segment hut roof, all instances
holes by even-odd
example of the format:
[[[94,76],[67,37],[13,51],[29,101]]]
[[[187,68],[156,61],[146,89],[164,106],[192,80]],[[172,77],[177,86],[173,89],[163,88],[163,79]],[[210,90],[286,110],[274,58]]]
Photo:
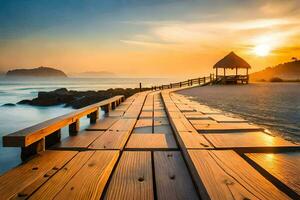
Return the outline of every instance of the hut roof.
[[[230,52],[229,54],[215,64],[213,68],[251,68],[251,67],[245,60],[238,56],[233,52]]]

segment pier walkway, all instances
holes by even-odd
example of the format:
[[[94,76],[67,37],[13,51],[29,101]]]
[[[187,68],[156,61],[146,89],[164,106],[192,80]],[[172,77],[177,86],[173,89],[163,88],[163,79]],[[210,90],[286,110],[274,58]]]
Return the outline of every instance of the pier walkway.
[[[170,89],[140,92],[125,100],[122,96],[115,97],[72,113],[8,135],[3,138],[4,146],[21,147],[24,163],[0,176],[0,199],[132,199],[251,199],[299,199],[300,191],[300,146],[264,131],[261,127],[254,125],[243,119],[229,117],[221,112],[191,100],[174,92],[180,89]],[[84,130],[80,130],[79,119],[87,115],[91,118],[91,125]],[[60,129],[69,125],[70,136],[60,141]],[[98,119],[99,107],[106,112],[105,118]]]

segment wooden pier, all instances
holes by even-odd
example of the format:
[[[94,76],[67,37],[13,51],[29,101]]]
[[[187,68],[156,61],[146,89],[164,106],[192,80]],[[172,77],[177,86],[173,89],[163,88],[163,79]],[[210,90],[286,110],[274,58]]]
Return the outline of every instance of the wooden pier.
[[[176,93],[176,91],[192,87],[190,82],[185,86],[176,89],[172,84],[168,89],[140,92],[125,100],[123,96],[118,96],[98,103],[57,118],[39,124],[8,135],[3,138],[3,144],[7,147],[21,147],[24,163],[0,176],[0,199],[138,199],[244,199],[300,199],[300,146],[271,134],[243,119],[229,117],[219,111],[190,100],[183,96]],[[90,118],[91,126],[81,131],[79,120],[86,115]],[[63,140],[60,139],[60,129],[68,125],[70,136]],[[105,118],[99,119],[99,109],[105,110]],[[207,82],[199,81],[200,85]]]

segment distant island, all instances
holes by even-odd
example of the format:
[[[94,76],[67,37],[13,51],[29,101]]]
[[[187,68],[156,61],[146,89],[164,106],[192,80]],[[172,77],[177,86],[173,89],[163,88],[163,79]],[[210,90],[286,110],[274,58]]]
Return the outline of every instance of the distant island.
[[[6,73],[6,77],[43,77],[67,77],[67,76],[63,71],[49,67],[45,67],[41,66],[41,67],[30,69],[20,69],[10,70]]]
[[[261,81],[279,82],[286,81],[299,81],[300,83],[300,60],[295,60],[295,61],[284,63],[273,67],[269,67],[261,71],[250,74],[250,81],[254,82]]]

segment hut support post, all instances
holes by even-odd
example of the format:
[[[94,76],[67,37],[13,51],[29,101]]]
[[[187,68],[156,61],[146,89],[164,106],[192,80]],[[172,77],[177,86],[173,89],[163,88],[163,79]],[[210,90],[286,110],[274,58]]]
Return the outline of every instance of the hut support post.
[[[236,66],[236,76],[238,76],[238,68]]]
[[[216,68],[216,80],[218,77],[218,68]]]

